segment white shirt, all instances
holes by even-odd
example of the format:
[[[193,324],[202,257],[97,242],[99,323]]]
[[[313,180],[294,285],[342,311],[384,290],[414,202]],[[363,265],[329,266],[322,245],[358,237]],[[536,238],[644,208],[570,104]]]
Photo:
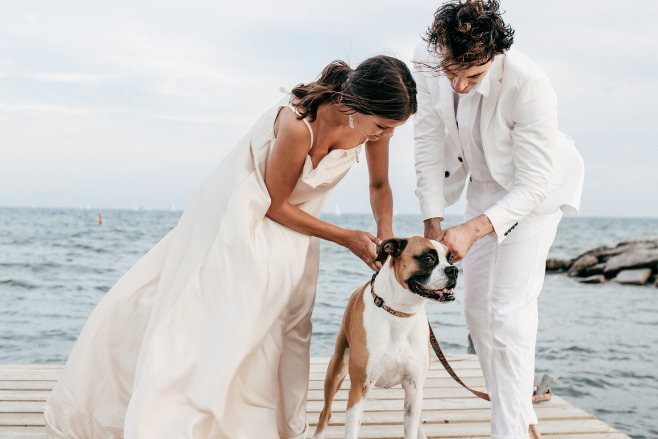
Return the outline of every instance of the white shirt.
[[[472,179],[478,182],[491,182],[495,181],[490,171],[485,158],[482,144],[480,123],[481,119],[482,97],[488,95],[489,91],[489,76],[487,71],[487,75],[467,93],[458,93],[453,90],[456,119],[459,132],[459,137],[464,154],[464,158],[471,173]]]

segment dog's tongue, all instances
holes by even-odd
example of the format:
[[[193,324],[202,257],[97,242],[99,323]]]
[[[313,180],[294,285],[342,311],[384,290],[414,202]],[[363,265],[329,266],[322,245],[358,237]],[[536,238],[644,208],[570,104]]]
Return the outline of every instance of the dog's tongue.
[[[439,297],[439,301],[442,302],[449,302],[455,300],[453,290],[451,289],[445,288],[441,290],[436,290],[437,293],[438,291]]]
[[[447,302],[455,300],[453,291],[452,289],[444,288],[445,289],[430,290],[426,290],[427,292],[431,294],[435,294],[439,296],[439,301],[443,302]]]
[[[441,302],[450,302],[455,300],[453,290],[444,289],[442,293],[439,300]]]

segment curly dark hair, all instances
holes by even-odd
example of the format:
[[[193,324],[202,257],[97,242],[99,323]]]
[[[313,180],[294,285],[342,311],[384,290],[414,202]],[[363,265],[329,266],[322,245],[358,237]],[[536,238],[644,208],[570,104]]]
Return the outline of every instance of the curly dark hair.
[[[433,24],[429,28],[424,39],[428,44],[428,49],[440,57],[440,64],[436,66],[429,66],[432,70],[444,72],[457,67],[461,70],[485,64],[491,60],[498,54],[503,53],[509,49],[513,43],[514,31],[510,26],[505,24],[501,16],[500,6],[498,0],[453,0],[444,4],[436,11]]]
[[[306,84],[300,84],[293,88],[292,94],[300,100],[298,110],[301,118],[309,117],[311,122],[316,119],[319,106],[324,103],[333,103],[347,107],[347,113],[356,112],[401,121],[408,119],[417,110],[416,91],[416,84],[408,67],[400,60],[390,56],[380,55],[365,60],[353,71],[345,61],[336,60],[326,66],[317,81]]]

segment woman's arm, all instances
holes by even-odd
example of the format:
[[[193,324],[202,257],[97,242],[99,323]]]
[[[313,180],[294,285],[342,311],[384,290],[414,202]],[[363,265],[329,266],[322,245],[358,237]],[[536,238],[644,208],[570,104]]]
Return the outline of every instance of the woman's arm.
[[[291,112],[284,108],[279,115],[278,132],[274,147],[267,164],[265,175],[265,182],[271,199],[271,203],[266,215],[273,220],[299,232],[335,242],[340,245],[345,246],[374,270],[379,269],[375,262],[376,254],[373,243],[381,243],[376,237],[369,233],[357,230],[348,230],[320,220],[289,203],[289,198],[292,193],[301,174],[309,150],[310,134],[306,125]]]
[[[369,179],[370,203],[377,226],[377,237],[384,240],[394,237],[392,225],[393,199],[388,176],[389,154],[389,138],[383,138],[373,142],[367,141],[365,145],[366,159],[368,165]]]

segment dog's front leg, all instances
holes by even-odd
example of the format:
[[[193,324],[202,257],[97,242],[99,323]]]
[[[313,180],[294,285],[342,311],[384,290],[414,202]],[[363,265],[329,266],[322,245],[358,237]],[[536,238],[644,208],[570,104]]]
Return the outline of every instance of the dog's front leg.
[[[414,379],[403,381],[402,385],[405,392],[404,417],[404,439],[416,439],[424,437],[424,433],[420,429],[423,394],[423,386],[418,384]],[[421,384],[425,380],[420,380]]]
[[[363,414],[365,401],[368,393],[372,386],[372,382],[361,385],[352,381],[349,393],[345,425],[345,439],[358,439],[359,432]]]

